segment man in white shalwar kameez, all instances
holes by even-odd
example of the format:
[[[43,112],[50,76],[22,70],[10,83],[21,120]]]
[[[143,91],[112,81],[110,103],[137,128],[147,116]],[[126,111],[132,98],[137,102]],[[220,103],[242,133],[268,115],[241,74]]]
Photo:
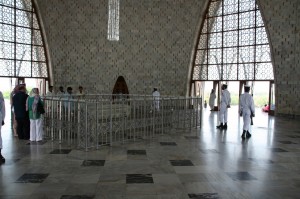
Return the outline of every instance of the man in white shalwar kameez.
[[[240,116],[244,117],[243,118],[243,132],[241,137],[244,139],[245,137],[250,139],[251,135],[249,131],[250,126],[251,118],[255,116],[255,108],[253,98],[251,94],[249,94],[250,88],[250,86],[246,85],[244,87],[244,94],[241,95],[239,105],[240,103]]]
[[[209,101],[210,111],[213,111],[214,109],[214,105],[216,97],[216,93],[215,93],[214,89],[212,89],[210,94]]]
[[[153,103],[154,107],[158,112],[160,108],[160,103],[159,105],[160,101],[159,103],[160,98],[160,94],[158,90],[156,89],[158,88],[154,88],[152,95],[153,97]]]
[[[228,113],[228,108],[230,108],[231,101],[231,97],[229,91],[227,89],[227,85],[225,84],[223,84],[221,88],[222,88],[221,98],[219,110],[219,117],[220,125],[217,126],[217,128],[222,129],[227,129]]]

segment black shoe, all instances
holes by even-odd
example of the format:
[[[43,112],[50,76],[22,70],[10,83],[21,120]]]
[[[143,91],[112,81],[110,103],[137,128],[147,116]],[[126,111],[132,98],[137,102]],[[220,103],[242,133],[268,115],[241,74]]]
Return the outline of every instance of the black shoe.
[[[247,131],[246,136],[246,138],[250,138],[251,136],[252,135],[248,132],[250,131]]]
[[[227,123],[225,123],[225,126],[224,124],[223,129],[227,129]]]
[[[222,122],[220,125],[216,126],[216,128],[221,129],[224,127]]]
[[[1,163],[5,163],[5,159],[1,154],[0,156],[0,161]]]
[[[246,131],[244,129],[243,132],[241,136],[242,139],[245,139]]]

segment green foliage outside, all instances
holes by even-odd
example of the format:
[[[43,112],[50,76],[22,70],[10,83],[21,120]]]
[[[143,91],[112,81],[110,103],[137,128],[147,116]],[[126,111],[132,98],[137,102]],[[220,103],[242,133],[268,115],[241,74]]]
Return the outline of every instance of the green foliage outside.
[[[4,91],[3,93],[2,91],[4,98],[5,99],[9,99],[10,97],[10,92],[8,91]]]
[[[5,99],[10,99],[10,95],[11,91],[2,91],[4,98]],[[26,87],[28,92],[29,95],[29,92],[33,89],[29,87],[30,88]]]
[[[268,96],[265,94],[257,94],[253,96],[254,100],[254,103],[256,107],[262,107],[266,104],[268,104]],[[238,105],[239,103],[239,98],[238,94],[231,94],[231,105]],[[209,102],[209,93],[205,94],[204,100],[206,100],[208,104]],[[215,106],[217,103],[217,98],[215,101]]]

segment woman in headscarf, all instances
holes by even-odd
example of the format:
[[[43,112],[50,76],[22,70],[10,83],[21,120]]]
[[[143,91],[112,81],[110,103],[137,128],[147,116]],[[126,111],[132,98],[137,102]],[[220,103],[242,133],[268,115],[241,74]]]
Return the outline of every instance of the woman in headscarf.
[[[43,127],[41,115],[37,110],[38,110],[38,103],[41,103],[44,107],[44,105],[39,95],[39,89],[37,88],[33,88],[30,93],[28,98],[27,99],[27,104],[26,102],[27,108],[28,112],[29,110],[30,128],[30,141],[42,141],[43,131]]]
[[[3,157],[1,153],[2,147],[2,142],[1,129],[3,124],[4,126],[5,112],[5,104],[3,95],[1,91],[0,92],[0,123],[1,121],[0,128],[0,163],[4,163],[5,162],[5,158]]]

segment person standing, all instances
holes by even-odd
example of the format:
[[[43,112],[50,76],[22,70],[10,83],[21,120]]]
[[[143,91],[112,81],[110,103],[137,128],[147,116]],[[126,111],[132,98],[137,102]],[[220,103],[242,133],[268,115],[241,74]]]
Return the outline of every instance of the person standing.
[[[54,97],[53,86],[49,86],[48,89],[48,93],[47,91],[46,96],[52,97],[53,95]]]
[[[220,123],[217,127],[217,128],[222,129],[227,129],[228,113],[228,108],[230,108],[231,100],[230,92],[227,89],[227,85],[225,84],[223,84],[221,88],[222,89],[220,105],[219,114],[219,119]]]
[[[2,149],[2,140],[1,129],[4,124],[5,116],[5,104],[3,95],[1,91],[0,92],[0,123],[1,121],[0,130],[0,163],[5,163],[5,159],[2,155],[1,151]]]
[[[77,95],[84,95],[85,93],[82,86],[79,86],[78,89]]]
[[[243,128],[242,139],[249,138],[251,137],[251,135],[249,131],[250,126],[251,118],[255,116],[255,109],[254,102],[253,98],[251,94],[249,94],[250,90],[250,86],[246,85],[244,87],[244,94],[241,95],[240,98],[239,106],[240,114],[243,118]]]
[[[13,129],[14,136],[16,137],[18,136],[17,131],[17,122],[15,116],[13,104],[13,97],[19,90],[19,85],[16,85],[12,92],[10,94],[10,102],[12,114],[11,117],[12,117]]]
[[[72,87],[67,87],[67,91],[64,95],[64,106],[65,110],[71,109],[69,110],[73,111],[74,107],[72,106],[74,106],[72,100],[74,99],[73,96],[73,91]]]
[[[39,95],[39,89],[37,88],[33,88],[30,93],[28,99],[27,97],[26,107],[29,113],[30,123],[30,141],[38,141],[36,142],[42,141],[43,133],[43,127],[41,115],[37,110],[38,110],[38,103],[41,103],[43,106],[43,103]]]
[[[154,107],[158,112],[160,108],[160,103],[159,105],[160,101],[159,103],[160,98],[160,94],[157,88],[154,88],[153,91],[152,95],[153,97],[153,101],[154,99],[153,103]]]
[[[214,107],[216,96],[214,89],[212,89],[210,94],[209,101],[210,111],[213,111],[214,109]]]
[[[25,85],[21,85],[19,86],[19,90],[13,97],[13,104],[15,116],[17,123],[17,130],[18,138],[27,140],[29,139],[30,125],[29,116],[27,111],[26,110],[26,102],[28,95],[26,92],[26,88]]]
[[[65,93],[63,86],[61,86],[60,85],[59,90],[57,94],[58,96],[62,97],[66,94]]]
[[[78,88],[78,92],[76,94],[78,98],[79,99],[83,99],[85,94],[85,93],[82,86],[79,86]]]

